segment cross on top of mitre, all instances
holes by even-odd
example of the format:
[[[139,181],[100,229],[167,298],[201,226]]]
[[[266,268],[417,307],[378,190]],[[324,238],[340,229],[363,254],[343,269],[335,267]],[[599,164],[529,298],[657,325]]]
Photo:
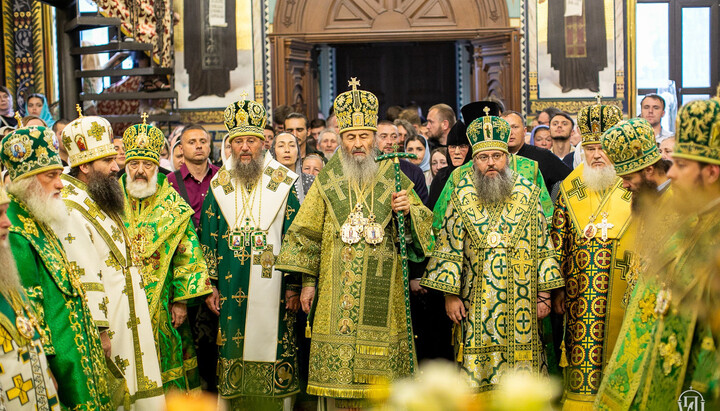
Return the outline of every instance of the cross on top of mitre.
[[[489,116],[490,108],[489,106],[485,106],[483,109],[483,111],[485,114],[485,116]]]
[[[597,94],[596,99],[598,105],[601,105],[602,103],[602,96],[601,94]]]
[[[147,112],[143,112],[141,116],[142,120],[143,123],[141,124],[145,125],[147,124],[146,121],[148,117],[148,116]]]
[[[350,81],[348,83],[348,87],[352,87],[352,91],[357,91],[357,87],[361,86],[359,81],[356,77],[352,77]]]

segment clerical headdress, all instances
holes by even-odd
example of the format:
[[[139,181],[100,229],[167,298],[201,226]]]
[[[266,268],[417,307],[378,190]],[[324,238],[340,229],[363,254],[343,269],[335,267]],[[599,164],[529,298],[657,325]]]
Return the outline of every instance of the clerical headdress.
[[[11,181],[35,175],[50,170],[63,168],[59,154],[59,142],[54,132],[42,126],[31,126],[17,129],[2,139],[2,150],[0,154],[0,158],[8,170]]]
[[[354,130],[366,130],[377,131],[378,108],[379,106],[376,96],[371,92],[357,89],[360,84],[357,78],[353,78],[349,81],[349,85],[352,89],[337,96],[334,102],[334,112],[336,116],[339,133]]]
[[[224,112],[224,120],[226,128],[228,131],[228,142],[232,141],[235,137],[242,136],[254,136],[264,140],[266,139],[263,133],[266,123],[266,109],[260,104],[251,100],[240,100],[229,105]]]
[[[79,117],[66,125],[62,132],[61,139],[64,146],[68,153],[68,160],[70,167],[74,167],[106,157],[116,155],[118,155],[113,143],[113,133],[111,125],[106,119],[96,116],[82,116],[78,106]]]
[[[479,152],[491,150],[497,150],[508,153],[508,140],[510,133],[510,124],[505,120],[496,116],[485,115],[474,120],[468,125],[466,133],[472,147],[472,156],[475,157]],[[484,112],[489,113],[490,108],[486,107]]]
[[[623,176],[638,171],[656,163],[661,157],[655,141],[655,136],[653,128],[647,120],[640,118],[634,118],[626,121],[622,121],[606,131],[601,140],[602,147],[612,162],[618,175]]]
[[[158,128],[152,125],[146,123],[147,114],[143,114],[143,123],[134,125],[126,129],[123,135],[123,142],[125,149],[125,154],[126,162],[133,160],[148,160],[158,164],[161,151],[165,143],[165,137],[162,131]]]
[[[582,145],[595,144],[601,143],[601,139],[604,132],[621,121],[623,117],[622,111],[619,107],[612,105],[604,105],[599,102],[598,104],[587,106],[580,110],[577,117],[577,122],[582,138]]]
[[[713,98],[709,100],[695,100],[682,106],[677,117],[675,138],[676,142],[673,157],[720,165],[720,99]]]

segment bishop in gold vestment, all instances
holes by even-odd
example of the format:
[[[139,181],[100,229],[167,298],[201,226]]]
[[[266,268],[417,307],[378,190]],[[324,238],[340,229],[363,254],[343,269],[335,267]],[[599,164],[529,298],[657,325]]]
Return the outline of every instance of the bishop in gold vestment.
[[[374,134],[377,121],[377,99],[372,93],[356,89],[357,82],[352,81],[353,89],[336,97],[335,107],[341,134],[341,148],[318,175],[285,237],[276,265],[278,270],[302,274],[302,289],[301,302],[306,313],[315,299],[316,305],[310,314],[312,331],[308,388],[308,394],[341,399],[335,406],[346,407],[359,406],[352,400],[368,398],[375,384],[410,375],[416,365],[412,329],[409,316],[408,278],[404,275],[396,242],[398,229],[392,211],[405,213],[409,259],[420,261],[429,242],[432,215],[412,189],[412,183],[402,174],[400,184],[400,192],[396,193],[394,166],[388,161],[375,162]]]

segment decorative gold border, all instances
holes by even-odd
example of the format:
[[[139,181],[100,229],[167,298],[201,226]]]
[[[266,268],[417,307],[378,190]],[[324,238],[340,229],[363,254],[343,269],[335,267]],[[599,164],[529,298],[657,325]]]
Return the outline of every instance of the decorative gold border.
[[[56,26],[54,23],[54,8],[44,3],[42,5],[42,17],[43,49],[48,51],[53,50],[57,50],[56,33]],[[52,104],[60,97],[55,95],[56,69],[55,53],[48,52],[43,54],[44,59],[43,63],[45,76],[44,81],[45,88],[44,93],[49,104]],[[40,4],[38,1],[36,4]]]
[[[540,112],[549,107],[555,107],[563,111],[573,114],[578,113],[583,108],[593,103],[586,99],[580,100],[553,100],[549,99],[545,100],[530,101],[530,113]],[[622,111],[623,107],[623,100],[619,99],[602,99],[603,104],[618,106]]]
[[[220,109],[214,110],[180,110],[181,119],[181,123],[186,124],[190,123],[203,124],[224,124],[224,110]]]
[[[12,6],[11,1],[3,1],[2,6],[4,47],[5,79],[5,85],[14,95],[16,84],[15,80],[14,51],[14,30]]]
[[[626,60],[627,86],[626,88],[628,104],[628,114],[629,118],[635,117],[637,95],[636,80],[636,40],[635,36],[636,30],[636,0],[627,0],[625,13],[626,19],[626,27],[625,40],[627,53]]]

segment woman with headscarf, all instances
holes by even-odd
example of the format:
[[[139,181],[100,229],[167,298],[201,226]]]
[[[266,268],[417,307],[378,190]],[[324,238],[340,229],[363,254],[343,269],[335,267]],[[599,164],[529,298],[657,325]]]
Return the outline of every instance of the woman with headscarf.
[[[307,193],[315,178],[316,177],[310,174],[302,173],[302,163],[299,159],[298,142],[297,138],[292,134],[285,132],[280,132],[275,138],[270,150],[272,156],[279,162],[300,176],[295,182],[295,186],[299,202],[302,204]]]
[[[430,167],[430,149],[427,140],[422,136],[417,135],[410,137],[406,137],[404,144],[404,151],[410,154],[414,154],[418,157],[407,159],[412,163],[420,167],[425,177],[427,186],[429,187],[433,179]]]
[[[5,126],[15,128],[18,126],[17,121],[14,117],[15,111],[14,112],[13,98],[11,93],[9,89],[4,86],[0,86],[0,126]]]
[[[27,98],[25,105],[25,111],[26,115],[36,116],[45,122],[47,128],[51,128],[56,121],[51,114],[46,97],[42,94],[34,93]]]

